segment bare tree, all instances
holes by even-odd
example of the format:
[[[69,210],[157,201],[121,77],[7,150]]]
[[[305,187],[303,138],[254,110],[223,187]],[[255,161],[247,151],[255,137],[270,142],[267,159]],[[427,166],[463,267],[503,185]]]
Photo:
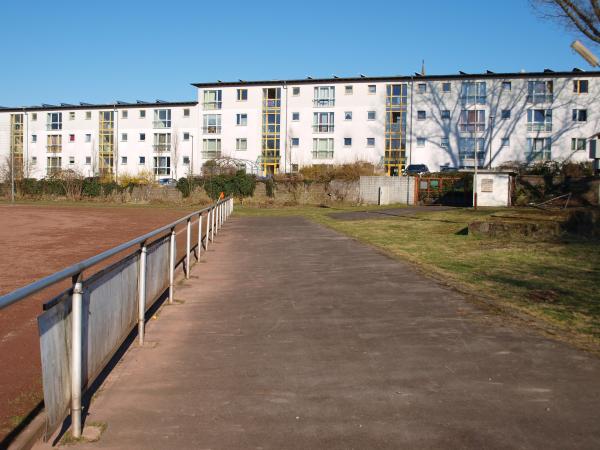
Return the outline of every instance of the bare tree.
[[[530,0],[533,7],[539,13],[541,17],[556,21],[571,29],[577,30],[592,41],[598,44],[600,43],[600,0]]]

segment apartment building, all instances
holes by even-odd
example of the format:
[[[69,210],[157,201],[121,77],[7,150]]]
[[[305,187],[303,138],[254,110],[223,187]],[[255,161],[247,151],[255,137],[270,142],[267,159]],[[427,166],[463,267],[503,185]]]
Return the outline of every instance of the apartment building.
[[[75,168],[86,174],[135,174],[142,170],[153,173],[157,178],[179,177],[199,172],[206,161],[217,159],[264,174],[290,172],[311,164],[335,164],[367,161],[381,166],[391,176],[400,175],[407,164],[426,164],[432,171],[444,166],[461,167],[495,167],[508,161],[529,163],[547,160],[585,161],[596,154],[600,117],[597,106],[600,99],[600,73],[575,69],[569,72],[493,73],[448,75],[338,78],[197,83],[197,102],[118,103],[111,105],[66,105],[0,109],[0,154],[14,154],[16,163],[30,176],[42,177],[61,169]]]

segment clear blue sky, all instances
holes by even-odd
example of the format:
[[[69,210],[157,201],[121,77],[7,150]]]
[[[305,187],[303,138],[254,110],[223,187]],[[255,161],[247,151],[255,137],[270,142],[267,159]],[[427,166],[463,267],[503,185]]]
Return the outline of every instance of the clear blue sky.
[[[574,36],[556,24],[536,18],[527,0],[467,0],[311,1],[233,1],[163,0],[37,1],[4,1],[0,13],[0,105],[12,106],[62,102],[102,102],[164,99],[169,100],[194,99],[195,95],[191,82],[240,79],[268,79],[339,76],[409,74],[420,69],[422,58],[429,74],[485,71],[539,71],[547,67],[556,70],[569,70],[576,66],[589,69],[588,65],[568,47]]]

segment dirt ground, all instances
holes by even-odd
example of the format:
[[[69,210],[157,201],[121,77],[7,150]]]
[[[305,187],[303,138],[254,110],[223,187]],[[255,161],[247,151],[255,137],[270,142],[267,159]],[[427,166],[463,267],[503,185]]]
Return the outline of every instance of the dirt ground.
[[[187,213],[189,209],[171,208],[80,206],[0,205],[0,296],[82,260],[171,222]],[[42,398],[39,344],[36,318],[42,311],[42,304],[69,285],[65,282],[0,311],[0,406],[0,442]],[[179,255],[185,244],[185,234],[177,237]]]

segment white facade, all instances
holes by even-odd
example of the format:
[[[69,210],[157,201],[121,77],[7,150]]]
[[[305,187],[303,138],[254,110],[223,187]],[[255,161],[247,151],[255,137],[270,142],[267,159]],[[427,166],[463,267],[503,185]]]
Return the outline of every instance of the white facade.
[[[540,160],[589,161],[590,147],[597,145],[592,136],[600,132],[600,114],[597,107],[600,99],[600,72],[554,72],[468,75],[319,79],[195,84],[198,90],[197,102],[59,106],[0,109],[0,156],[6,159],[14,139],[11,133],[11,115],[23,114],[24,141],[22,150],[25,170],[31,178],[47,176],[49,159],[57,154],[49,151],[48,135],[61,135],[61,169],[73,168],[88,176],[98,174],[99,148],[99,115],[101,111],[114,111],[112,173],[135,175],[142,171],[154,173],[157,178],[186,176],[190,170],[199,174],[204,162],[215,157],[229,157],[265,173],[271,171],[288,172],[310,164],[335,164],[365,161],[386,167],[389,174],[397,174],[407,164],[426,164],[432,172],[442,166],[471,167],[475,164],[474,141],[478,147],[477,162],[482,167],[495,167],[506,162],[530,162]],[[61,130],[52,130],[49,117],[51,113],[62,113]],[[170,110],[170,123],[155,120],[155,110]],[[400,86],[401,97],[390,100],[388,86]],[[158,155],[169,158],[168,166],[156,168]],[[170,134],[169,140],[155,141],[155,134]],[[389,133],[386,145],[386,129],[396,131],[394,144]],[[262,149],[268,145],[276,146],[268,154]],[[395,119],[387,105],[396,107]],[[265,95],[277,95],[276,99],[265,99]]]

